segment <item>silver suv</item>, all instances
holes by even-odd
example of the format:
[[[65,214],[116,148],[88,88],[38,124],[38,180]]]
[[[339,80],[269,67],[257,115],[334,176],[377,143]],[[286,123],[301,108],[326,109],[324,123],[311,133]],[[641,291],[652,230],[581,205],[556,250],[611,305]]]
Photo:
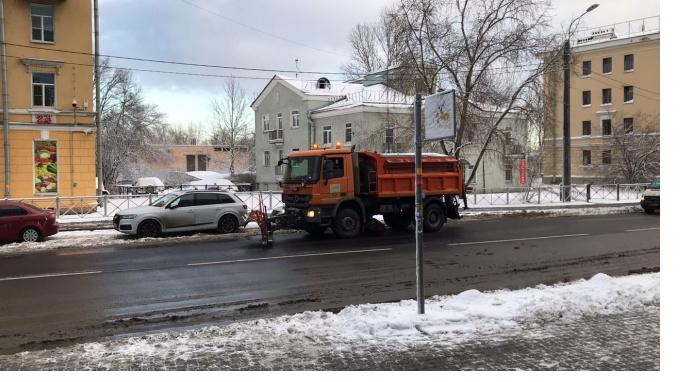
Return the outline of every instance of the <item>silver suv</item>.
[[[217,230],[221,233],[235,232],[241,226],[246,225],[247,215],[247,205],[233,193],[217,191],[179,191],[164,195],[148,206],[133,208],[122,211],[115,215],[113,219],[114,228],[123,233],[145,237],[156,237],[165,233],[208,230]]]

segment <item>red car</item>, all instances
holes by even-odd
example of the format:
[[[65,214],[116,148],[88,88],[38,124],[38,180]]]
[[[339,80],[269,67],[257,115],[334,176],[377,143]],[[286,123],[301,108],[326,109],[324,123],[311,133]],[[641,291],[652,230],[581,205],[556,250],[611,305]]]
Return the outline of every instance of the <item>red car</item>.
[[[0,242],[5,241],[15,241],[34,242],[48,236],[55,235],[58,231],[58,225],[55,213],[35,206],[19,202],[7,201],[0,201]]]

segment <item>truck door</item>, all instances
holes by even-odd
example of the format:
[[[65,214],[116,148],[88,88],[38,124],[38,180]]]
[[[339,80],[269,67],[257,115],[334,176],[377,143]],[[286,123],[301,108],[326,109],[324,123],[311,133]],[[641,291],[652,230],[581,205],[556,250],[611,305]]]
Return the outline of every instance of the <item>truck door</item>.
[[[337,155],[330,155],[324,157],[322,168],[323,170],[323,176],[321,192],[321,200],[323,204],[334,204],[349,194],[348,184],[348,180],[351,175],[351,162],[349,156]]]

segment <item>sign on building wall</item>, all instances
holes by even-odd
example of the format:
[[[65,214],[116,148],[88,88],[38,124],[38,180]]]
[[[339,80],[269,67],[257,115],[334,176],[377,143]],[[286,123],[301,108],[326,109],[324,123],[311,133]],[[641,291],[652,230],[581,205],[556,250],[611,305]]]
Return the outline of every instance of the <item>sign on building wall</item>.
[[[527,162],[525,159],[521,159],[523,160],[520,160],[520,184],[524,186],[527,182]]]
[[[34,152],[34,193],[39,194],[56,194],[58,190],[58,183],[57,142],[53,140],[40,140],[34,142],[33,150]]]
[[[454,139],[457,131],[455,112],[455,91],[451,90],[424,97],[425,133],[425,140]]]

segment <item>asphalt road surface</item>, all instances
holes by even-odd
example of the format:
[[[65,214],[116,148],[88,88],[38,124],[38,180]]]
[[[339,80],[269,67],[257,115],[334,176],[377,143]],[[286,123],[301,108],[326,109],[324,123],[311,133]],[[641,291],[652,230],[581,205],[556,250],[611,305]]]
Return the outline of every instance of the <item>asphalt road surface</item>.
[[[317,240],[302,233],[277,235],[274,248],[262,249],[257,236],[235,241],[182,244],[142,248],[106,248],[82,250],[61,250],[49,253],[19,255],[0,259],[0,353],[47,348],[112,335],[147,332],[166,328],[245,319],[321,309],[334,311],[351,304],[383,302],[415,298],[415,247],[413,234],[388,231],[383,236],[367,236],[352,240],[339,240],[329,234]],[[424,236],[426,296],[457,293],[469,289],[487,290],[505,288],[512,289],[589,277],[600,272],[614,276],[659,270],[659,215],[623,214],[619,215],[563,217],[507,217],[449,222],[441,232]]]

